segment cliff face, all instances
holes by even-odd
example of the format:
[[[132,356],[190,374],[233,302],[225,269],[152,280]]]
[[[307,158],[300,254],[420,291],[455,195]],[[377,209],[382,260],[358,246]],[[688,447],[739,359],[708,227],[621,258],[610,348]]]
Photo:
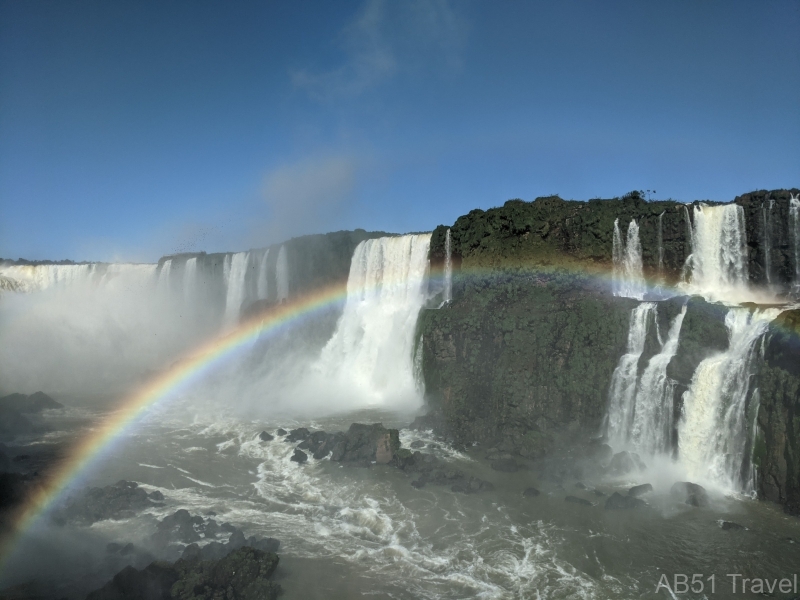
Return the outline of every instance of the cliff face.
[[[679,280],[687,258],[692,253],[690,225],[693,221],[693,207],[702,201],[686,205],[670,201],[647,202],[634,194],[621,199],[593,200],[586,202],[566,201],[556,196],[538,198],[532,202],[509,200],[504,206],[484,211],[478,209],[458,218],[450,228],[453,259],[457,269],[463,260],[472,267],[506,267],[514,265],[558,266],[608,269],[611,264],[614,219],[618,219],[623,238],[632,219],[638,222],[645,276],[664,277],[669,284]],[[759,191],[739,196],[733,201],[744,208],[750,281],[760,285],[766,283],[766,264],[770,263],[770,284],[788,290],[795,278],[789,199],[792,194],[799,195],[800,189]],[[440,226],[434,232],[431,242],[431,257],[434,267],[443,263],[446,226]],[[659,235],[661,239],[662,254],[659,262]]]
[[[758,418],[759,431],[753,460],[758,468],[758,496],[783,504],[789,512],[800,515],[800,310],[785,311],[771,326],[765,339],[763,360],[760,364],[756,379],[760,398],[760,408]]]
[[[472,211],[450,226],[453,274],[452,302],[439,310],[425,310],[419,319],[419,332],[422,337],[422,362],[428,402],[446,429],[458,442],[504,443],[506,450],[526,457],[543,455],[559,440],[600,435],[608,404],[609,385],[618,361],[626,349],[631,311],[639,302],[611,296],[607,278],[611,263],[614,219],[618,219],[623,236],[631,218],[639,223],[645,273],[672,282],[678,281],[691,248],[690,224],[694,208],[671,202],[646,202],[637,197],[580,203],[549,196],[532,202],[510,201],[498,209]],[[760,496],[784,504],[790,511],[800,511],[800,315],[772,325],[751,391],[758,387],[761,405],[755,455]],[[674,423],[681,418],[683,396],[700,361],[728,349],[727,306],[707,303],[700,297],[678,297],[658,302],[656,316],[662,337],[685,303],[687,307],[676,353],[666,372],[674,382]],[[750,280],[757,285],[766,281],[764,240],[770,240],[769,264],[772,285],[787,288],[795,280],[789,208],[790,191],[748,193],[735,199],[745,212]],[[444,263],[447,226],[436,228],[431,239],[431,263],[435,269]],[[661,347],[655,328],[650,328],[640,362],[640,372]],[[769,212],[767,235],[763,226],[764,206]],[[659,261],[659,236],[663,250]]]

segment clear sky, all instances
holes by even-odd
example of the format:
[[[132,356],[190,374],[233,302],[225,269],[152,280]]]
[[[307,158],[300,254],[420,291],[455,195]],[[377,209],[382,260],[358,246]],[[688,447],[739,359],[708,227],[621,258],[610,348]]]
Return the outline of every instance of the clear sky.
[[[273,2],[0,0],[0,256],[9,258],[97,260],[152,260],[174,251],[247,249],[301,234],[360,227],[398,232],[428,230],[471,210],[554,193],[569,198],[615,197],[633,189],[656,189],[658,198],[727,200],[752,189],[800,186],[800,1],[643,1]]]

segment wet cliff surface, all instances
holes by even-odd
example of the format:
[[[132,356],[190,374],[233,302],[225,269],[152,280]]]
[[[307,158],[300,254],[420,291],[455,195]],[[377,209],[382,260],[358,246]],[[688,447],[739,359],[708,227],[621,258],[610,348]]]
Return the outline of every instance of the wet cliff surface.
[[[635,195],[620,199],[572,203],[556,197],[540,198],[531,203],[513,200],[498,209],[471,211],[449,227],[453,269],[452,301],[440,309],[426,310],[420,315],[421,360],[427,400],[442,429],[460,443],[504,444],[507,451],[525,457],[546,455],[561,443],[601,436],[609,400],[609,386],[620,357],[625,353],[632,310],[639,301],[612,296],[610,282],[614,220],[623,228],[634,218],[639,223],[645,276],[670,283],[678,282],[692,248],[691,231],[692,207],[672,202],[647,202]],[[754,454],[759,496],[783,504],[789,512],[800,513],[800,317],[797,310],[772,325],[764,341],[764,358],[756,361],[750,393],[761,405],[758,420],[760,430]],[[729,333],[724,322],[729,308],[694,297],[678,296],[656,302],[656,326],[648,330],[639,370],[657,353],[674,317],[687,305],[677,351],[666,371],[673,384],[674,424],[682,418],[683,397],[700,362],[729,348]],[[750,283],[761,285],[766,279],[764,240],[769,238],[771,283],[789,288],[794,276],[788,212],[790,191],[747,193],[734,201],[744,207]],[[444,266],[447,226],[436,228],[431,239],[431,260],[433,268]],[[673,446],[677,449],[677,430],[673,430]],[[765,213],[770,229],[763,229]]]

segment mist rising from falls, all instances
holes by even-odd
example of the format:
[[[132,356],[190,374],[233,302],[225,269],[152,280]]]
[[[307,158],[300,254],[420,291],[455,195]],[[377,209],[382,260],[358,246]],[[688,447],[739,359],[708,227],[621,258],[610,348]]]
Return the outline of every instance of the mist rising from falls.
[[[766,331],[769,322],[778,316],[781,310],[771,309],[750,311],[745,308],[731,308],[726,316],[725,322],[729,336],[729,347],[725,352],[708,358],[701,362],[694,373],[690,387],[683,395],[683,416],[679,425],[679,456],[691,476],[702,480],[714,482],[729,489],[746,490],[751,485],[750,458],[754,436],[753,425],[759,402],[750,397],[750,383],[757,342]]]
[[[638,305],[631,313],[626,353],[621,357],[612,377],[609,393],[609,405],[607,427],[607,436],[613,445],[623,446],[628,440],[634,413],[639,361],[644,349],[648,331],[656,305],[648,302]]]
[[[641,300],[644,298],[645,289],[643,272],[642,249],[639,234],[639,227],[635,220],[631,220],[627,230],[626,240],[623,242],[619,224],[619,219],[615,219],[614,224],[612,253],[613,267],[614,295],[619,296],[633,298]]]

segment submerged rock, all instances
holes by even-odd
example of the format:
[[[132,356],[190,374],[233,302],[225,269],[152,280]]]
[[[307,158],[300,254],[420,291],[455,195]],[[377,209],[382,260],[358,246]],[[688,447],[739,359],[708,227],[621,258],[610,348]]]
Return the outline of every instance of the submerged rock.
[[[536,497],[540,495],[540,491],[536,488],[532,487],[527,487],[523,492],[523,497],[529,498]]]
[[[491,461],[491,468],[497,471],[509,473],[513,473],[518,471],[523,467],[512,458],[508,459],[503,459],[495,460]]]
[[[572,496],[565,496],[565,502],[577,504],[587,506],[593,506],[593,504],[589,501],[578,497]]]
[[[687,482],[676,482],[671,488],[670,492],[673,497],[687,504],[697,507],[707,507],[709,504],[708,496],[706,490],[698,484]]]
[[[606,501],[605,506],[605,510],[619,510],[630,509],[647,506],[646,502],[634,496],[628,495],[624,495],[614,492]]]
[[[647,483],[629,488],[628,495],[632,497],[638,497],[645,494],[653,492],[653,488],[651,484]]]
[[[745,527],[737,523],[728,521],[721,521],[720,526],[722,530],[729,531],[735,531],[747,529]]]

